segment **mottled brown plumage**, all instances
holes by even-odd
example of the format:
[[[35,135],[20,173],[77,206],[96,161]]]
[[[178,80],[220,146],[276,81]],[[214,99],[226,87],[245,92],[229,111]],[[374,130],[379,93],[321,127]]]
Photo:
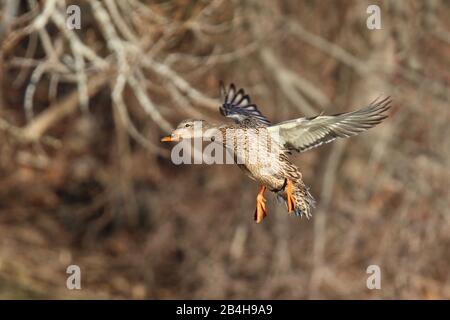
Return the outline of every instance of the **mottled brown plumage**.
[[[292,150],[302,152],[331,141],[338,137],[349,137],[374,126],[386,118],[385,112],[389,107],[390,102],[389,98],[371,103],[369,106],[356,111],[328,116],[319,116],[308,118],[300,118],[272,125],[268,119],[262,115],[242,88],[238,92],[232,83],[228,91],[223,88],[224,102],[220,108],[221,114],[234,120],[237,123],[218,126],[211,125],[203,120],[183,120],[169,138],[162,141],[173,141],[182,138],[193,138],[197,137],[210,138],[212,142],[222,144],[233,156],[235,162],[252,179],[258,181],[261,186],[257,198],[255,217],[256,222],[260,222],[266,215],[265,200],[263,195],[266,188],[276,193],[278,197],[286,203],[288,210],[296,215],[310,217],[315,202],[304,183],[299,169],[290,161],[288,156]],[[200,121],[203,127],[201,132],[194,130],[195,121]]]
[[[302,180],[302,176],[299,170],[289,159],[288,154],[288,150],[282,147],[272,136],[267,127],[253,118],[248,118],[236,124],[220,126],[219,129],[223,138],[222,142],[225,147],[233,153],[235,161],[245,174],[270,190],[277,193],[277,196],[287,202],[286,186],[288,181],[293,182],[293,198],[294,204],[292,210],[296,215],[301,215],[305,214],[308,219],[311,215],[311,209],[314,205],[314,200]],[[255,221],[260,222],[266,214],[264,210],[261,212],[255,212]],[[250,159],[253,155],[254,159]]]

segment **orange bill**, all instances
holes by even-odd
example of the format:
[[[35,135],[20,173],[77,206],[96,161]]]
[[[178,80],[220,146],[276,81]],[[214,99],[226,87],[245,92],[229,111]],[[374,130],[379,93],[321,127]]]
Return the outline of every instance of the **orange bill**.
[[[170,136],[165,136],[167,137],[163,137],[161,140],[161,142],[168,142],[172,141],[172,137]]]
[[[172,136],[167,136],[162,138],[161,141],[162,142],[168,142],[179,141],[179,136],[177,135],[170,135]]]

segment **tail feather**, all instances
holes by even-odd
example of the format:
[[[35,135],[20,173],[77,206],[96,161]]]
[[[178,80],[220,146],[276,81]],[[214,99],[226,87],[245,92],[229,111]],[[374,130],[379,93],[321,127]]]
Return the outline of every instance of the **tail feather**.
[[[302,217],[305,215],[309,219],[312,215],[312,210],[315,206],[316,202],[310,192],[308,187],[301,181],[294,182],[293,195],[295,205],[294,208],[294,215]],[[277,194],[277,196],[280,200],[284,201],[287,207],[287,197],[284,189]]]
[[[309,219],[312,215],[312,210],[315,206],[315,201],[309,190],[302,182],[301,186],[294,185],[294,201],[295,205],[294,210],[295,215],[301,217],[304,215]]]

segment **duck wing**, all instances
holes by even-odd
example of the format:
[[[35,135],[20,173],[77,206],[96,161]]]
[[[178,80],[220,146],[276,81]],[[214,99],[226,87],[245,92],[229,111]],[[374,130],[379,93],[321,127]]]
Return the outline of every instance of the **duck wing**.
[[[289,150],[294,150],[301,152],[311,149],[332,141],[337,138],[344,138],[352,136],[371,128],[380,123],[388,116],[385,113],[390,107],[391,100],[389,96],[383,99],[377,99],[367,106],[355,111],[337,114],[329,116],[323,115],[312,117],[305,117],[287,121],[268,127],[268,129],[274,139],[277,139],[282,146]]]
[[[241,123],[245,120],[251,120],[256,121],[261,125],[268,126],[272,123],[259,111],[257,106],[251,102],[249,95],[242,89],[237,90],[233,83],[229,86],[228,91],[221,83],[221,91],[224,101],[222,105],[219,109],[220,113],[224,116],[233,119],[237,123]]]

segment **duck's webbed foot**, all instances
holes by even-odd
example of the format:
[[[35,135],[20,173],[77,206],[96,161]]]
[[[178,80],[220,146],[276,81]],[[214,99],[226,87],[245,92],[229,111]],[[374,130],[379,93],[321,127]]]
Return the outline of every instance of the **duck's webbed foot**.
[[[286,200],[288,208],[288,212],[290,213],[294,210],[295,206],[295,204],[293,196],[293,185],[292,181],[288,179],[285,192],[286,192]]]
[[[256,198],[256,208],[254,218],[256,222],[256,223],[260,223],[266,216],[267,215],[266,206],[265,204],[266,200],[264,197],[264,193],[266,189],[266,187],[265,186],[261,186],[258,194]]]

